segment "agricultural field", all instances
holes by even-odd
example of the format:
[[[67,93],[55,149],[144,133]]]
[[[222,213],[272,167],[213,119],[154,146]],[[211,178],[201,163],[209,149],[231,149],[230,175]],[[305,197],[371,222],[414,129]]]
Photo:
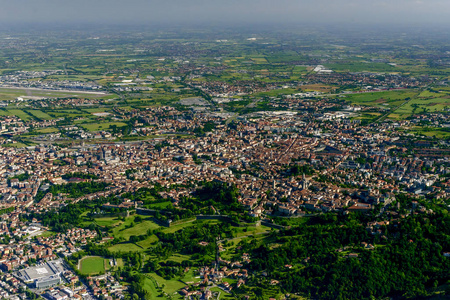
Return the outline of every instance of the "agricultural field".
[[[61,118],[68,117],[73,118],[85,117],[89,117],[93,116],[89,113],[85,112],[81,110],[75,109],[54,109],[50,110],[46,110],[46,113],[54,118]]]
[[[332,70],[336,72],[362,72],[366,71],[375,72],[382,72],[393,73],[403,71],[397,66],[392,66],[384,63],[360,62],[356,61],[351,63],[334,63],[324,64],[325,67]]]
[[[28,121],[32,119],[32,118],[29,114],[22,110],[16,109],[9,109],[5,112],[7,112],[7,115],[12,115],[16,116],[22,120],[24,121]]]
[[[304,92],[318,91],[319,92],[326,93],[330,93],[334,91],[337,87],[327,85],[317,84],[311,84],[309,85],[305,85],[301,86],[301,90]]]
[[[347,95],[344,99],[349,102],[356,105],[368,106],[380,108],[392,108],[398,106],[407,100],[409,100],[417,96],[418,93],[414,91],[384,91],[380,92],[376,92],[362,93]]]
[[[450,137],[450,129],[446,128],[447,129],[442,128],[426,127],[420,127],[416,126],[407,132],[411,133],[430,137],[434,137],[440,139],[449,139]]]
[[[27,112],[35,117],[39,119],[48,120],[54,119],[53,118],[53,117],[44,112],[43,112],[39,110],[28,110]]]
[[[433,112],[442,111],[445,109],[450,107],[450,98],[439,98],[423,99],[417,98],[409,101],[404,105],[398,108],[395,112],[397,114],[410,116],[412,114],[426,112]]]
[[[33,131],[34,132],[40,134],[52,133],[59,132],[59,130],[57,128],[53,127],[49,127],[45,128],[40,128]]]

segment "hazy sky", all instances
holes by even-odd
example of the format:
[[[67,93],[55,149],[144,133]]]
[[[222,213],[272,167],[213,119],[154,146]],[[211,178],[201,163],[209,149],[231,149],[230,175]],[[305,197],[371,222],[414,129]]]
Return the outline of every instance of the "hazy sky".
[[[29,23],[94,23],[115,24],[132,23],[136,24],[169,23],[187,23],[210,22],[228,23],[295,22],[301,23],[310,22],[326,23],[330,22],[349,23],[381,23],[444,24],[450,24],[450,0],[119,0],[0,0],[0,22],[4,24]]]

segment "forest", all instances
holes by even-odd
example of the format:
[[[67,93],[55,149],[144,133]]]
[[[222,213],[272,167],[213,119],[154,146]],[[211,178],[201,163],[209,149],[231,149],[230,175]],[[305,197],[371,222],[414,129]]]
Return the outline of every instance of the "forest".
[[[256,245],[249,243],[242,245],[241,252],[251,252],[252,262],[248,267],[255,272],[265,271],[270,276],[280,281],[282,290],[286,292],[297,293],[309,298],[318,299],[377,299],[389,297],[400,298],[414,298],[428,295],[437,286],[449,283],[450,259],[442,254],[450,250],[450,217],[446,214],[437,213],[431,216],[413,215],[401,221],[395,221],[381,229],[383,234],[370,234],[357,215],[327,217],[323,216],[311,218],[309,222],[278,233],[271,236],[271,243],[263,243]],[[294,266],[289,269],[283,266],[289,265]],[[366,245],[374,245],[367,249]]]

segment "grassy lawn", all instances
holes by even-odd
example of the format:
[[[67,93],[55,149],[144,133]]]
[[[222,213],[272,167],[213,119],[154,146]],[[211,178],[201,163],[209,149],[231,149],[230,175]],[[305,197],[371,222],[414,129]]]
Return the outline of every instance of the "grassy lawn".
[[[196,269],[191,269],[186,273],[185,273],[181,280],[186,283],[191,282],[197,282],[201,281],[199,274],[195,271],[194,270]]]
[[[168,233],[173,233],[181,229],[195,225],[192,223],[196,221],[195,220],[193,221],[189,221],[182,223],[177,224],[172,226],[168,228],[163,229],[163,232]]]
[[[121,258],[117,258],[116,260],[118,268],[119,267],[123,267],[124,265],[123,259]]]
[[[27,147],[27,145],[19,142],[15,143],[9,143],[1,145],[4,147],[22,148]]]
[[[138,246],[134,244],[130,243],[124,243],[120,244],[117,244],[113,246],[108,248],[109,251],[114,252],[142,252],[146,249],[141,248]]]
[[[307,221],[311,218],[307,217],[300,217],[296,218],[283,218],[282,220],[286,222],[287,226],[295,226],[302,225],[304,223],[309,222]]]
[[[89,113],[99,113],[106,112],[109,110],[106,108],[87,108],[82,110],[85,111]]]
[[[48,128],[44,128],[36,129],[34,132],[45,134],[43,133],[50,133],[59,132],[59,130],[57,128],[53,127],[46,127]]]
[[[163,290],[170,295],[176,296],[175,293],[179,296],[178,292],[181,288],[185,287],[185,283],[184,283],[176,278],[174,278],[171,280],[166,280],[155,273],[149,273],[148,275],[152,276],[158,283],[161,287],[164,283],[164,287]],[[180,295],[180,299],[182,299]]]
[[[81,266],[80,272],[83,274],[87,275],[101,273],[105,271],[105,262],[104,258],[100,257],[89,257],[82,259],[80,264]]]
[[[93,131],[108,130],[111,125],[115,125],[118,127],[122,127],[127,125],[126,123],[120,122],[108,122],[104,123],[93,123],[81,124],[82,127],[89,131]]]
[[[237,230],[236,237],[246,236],[249,235],[253,235],[259,233],[268,232],[272,231],[270,227],[262,226],[256,226],[258,227],[252,226],[247,226],[249,227],[236,228]]]
[[[49,237],[57,234],[55,233],[57,232],[50,231],[46,231],[44,232],[38,236],[42,237]]]
[[[149,279],[150,278],[145,278],[143,288],[149,292],[150,294],[150,299],[154,300],[159,299],[166,299],[164,295],[163,296],[161,292],[159,292],[153,280]]]
[[[143,247],[145,249],[149,248],[150,246],[159,241],[158,237],[155,235],[151,235],[146,239],[142,241],[135,243],[139,246]]]
[[[217,287],[214,287],[210,289],[210,291],[218,293],[220,293],[220,295],[218,299],[236,299],[230,294],[225,292],[221,289]]]
[[[134,218],[131,218],[126,220],[126,222],[115,228],[114,228],[113,232],[113,236],[118,237],[122,237],[127,240],[128,240],[130,236],[135,235],[141,235],[146,234],[146,233],[149,229],[153,230],[158,228],[161,227],[152,221],[146,220],[136,224],[132,227],[124,229],[127,226],[129,226]]]
[[[120,223],[118,222],[122,222],[116,217],[103,217],[101,218],[94,218],[94,222],[100,226],[110,226]]]
[[[188,260],[192,259],[191,258],[189,255],[185,255],[176,253],[176,254],[171,255],[166,261],[172,261],[180,263],[183,261]]]
[[[165,201],[167,202],[154,203],[147,205],[148,208],[153,209],[163,209],[167,207],[169,204],[170,206],[172,202],[170,201]]]

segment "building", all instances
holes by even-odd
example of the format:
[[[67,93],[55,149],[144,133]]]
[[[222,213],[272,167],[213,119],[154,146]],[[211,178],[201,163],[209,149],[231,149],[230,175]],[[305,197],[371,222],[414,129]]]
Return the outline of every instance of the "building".
[[[64,270],[60,260],[57,260],[48,262],[32,267],[20,270],[15,273],[16,277],[17,277],[29,285],[38,288],[46,288],[60,283],[61,279],[60,275]]]

